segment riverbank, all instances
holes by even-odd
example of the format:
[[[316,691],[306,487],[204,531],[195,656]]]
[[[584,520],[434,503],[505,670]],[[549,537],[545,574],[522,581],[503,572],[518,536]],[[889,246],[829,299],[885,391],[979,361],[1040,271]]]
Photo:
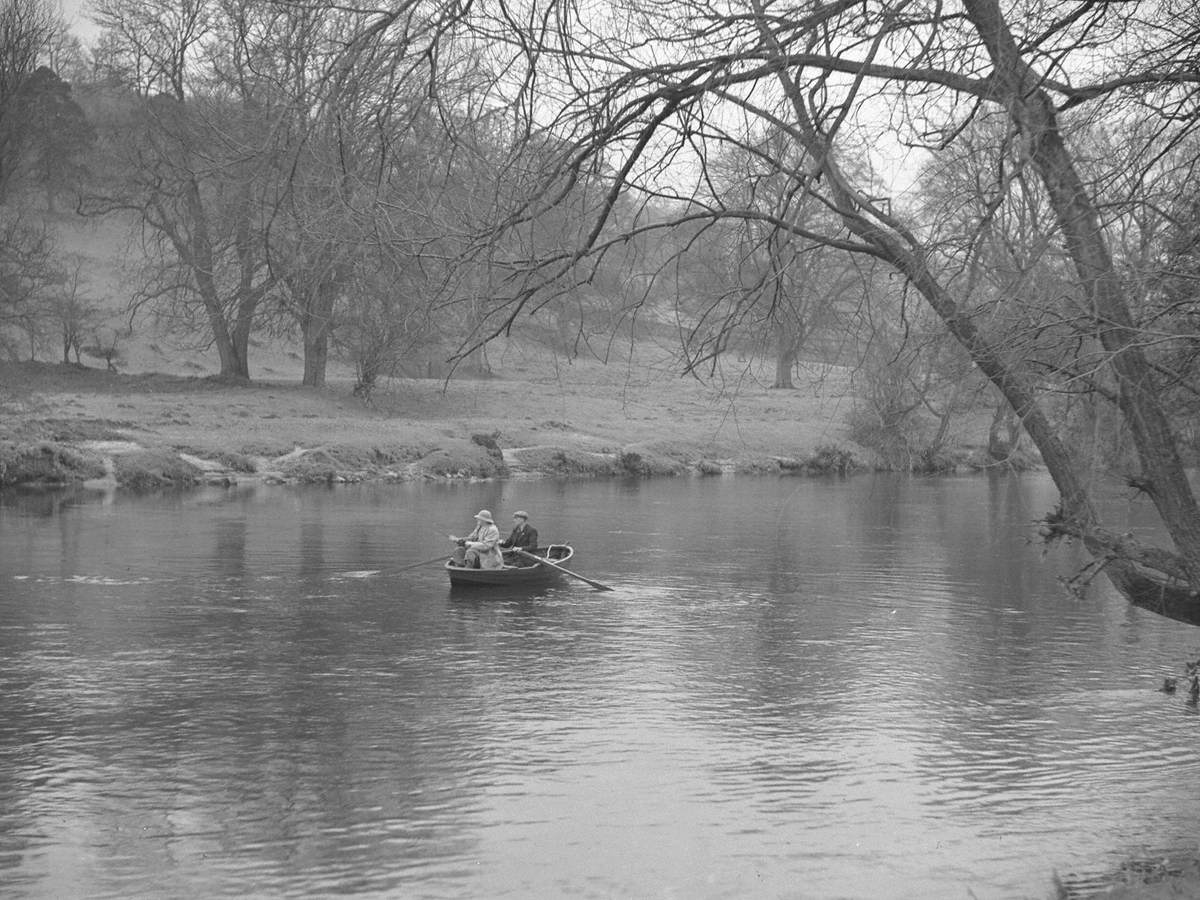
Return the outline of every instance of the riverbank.
[[[471,379],[397,379],[379,387],[367,403],[352,394],[352,379],[333,377],[322,390],[302,388],[294,381],[265,378],[243,385],[201,375],[155,372],[126,374],[91,367],[24,362],[0,364],[0,485],[183,486],[256,480],[287,483],[392,481],[543,477],[588,477],[843,472],[873,466],[870,454],[847,438],[845,422],[853,406],[848,373],[831,367],[814,367],[800,389],[772,391],[748,363],[715,385],[678,377],[667,361],[603,365],[596,361],[547,362],[542,351],[510,347],[497,355],[492,377]],[[979,450],[979,435],[962,434],[963,460]]]

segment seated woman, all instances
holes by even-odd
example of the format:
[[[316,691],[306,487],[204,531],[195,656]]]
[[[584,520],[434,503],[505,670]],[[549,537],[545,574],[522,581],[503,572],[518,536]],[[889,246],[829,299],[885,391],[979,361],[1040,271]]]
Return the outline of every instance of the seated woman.
[[[499,548],[500,540],[499,531],[492,518],[490,511],[482,510],[475,515],[476,527],[469,535],[459,538],[452,535],[450,537],[458,546],[451,560],[452,565],[486,569],[501,568],[503,564],[503,557]]]

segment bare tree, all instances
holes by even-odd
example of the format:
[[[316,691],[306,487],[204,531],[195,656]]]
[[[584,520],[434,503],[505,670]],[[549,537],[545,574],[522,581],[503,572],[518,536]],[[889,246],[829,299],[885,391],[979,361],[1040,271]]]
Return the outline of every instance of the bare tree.
[[[25,348],[31,359],[35,358],[42,334],[47,299],[62,280],[62,273],[56,264],[54,243],[51,235],[45,227],[29,221],[22,215],[0,207],[0,348],[14,358]]]
[[[126,0],[103,0],[96,13],[111,44],[113,57],[126,60],[125,76],[125,104],[113,106],[101,132],[108,163],[102,185],[82,206],[90,215],[133,214],[148,262],[133,307],[151,306],[181,330],[195,334],[198,329],[218,352],[221,376],[237,379],[249,378],[249,338],[258,321],[260,305],[275,285],[266,263],[264,232],[269,210],[264,199],[275,158],[264,151],[273,124],[213,81],[205,67],[206,41],[218,24],[214,9],[204,2],[135,4]]]
[[[101,313],[98,304],[85,292],[83,273],[84,261],[76,256],[66,260],[68,267],[61,283],[51,292],[46,305],[46,316],[59,338],[63,364],[69,364],[73,353],[75,365],[81,363],[80,354],[85,336],[96,331],[100,325]]]
[[[404,179],[428,180],[430,173],[412,165],[406,155],[420,150],[411,137],[431,116],[435,80],[445,78],[432,64],[448,23],[439,4],[406,3],[401,14],[348,12],[328,3],[247,5],[236,21],[245,22],[266,13],[272,27],[252,29],[253,40],[240,41],[246,55],[232,60],[240,87],[272,66],[272,89],[257,93],[280,117],[277,152],[283,163],[276,188],[278,197],[267,238],[273,268],[284,291],[286,306],[300,332],[304,354],[304,384],[319,387],[325,380],[330,342],[336,330],[338,306],[354,302],[345,295],[370,249],[392,240],[384,205],[405,204],[409,216],[422,214],[409,203],[416,193]],[[394,251],[402,256],[412,249],[396,245]]]
[[[121,78],[138,94],[163,93],[142,103],[142,140],[122,194],[93,205],[96,210],[137,210],[157,260],[154,281],[142,295],[162,311],[164,299],[184,322],[198,299],[227,376],[247,377],[246,350],[251,329],[267,323],[279,333],[299,333],[304,353],[304,384],[322,385],[340,308],[355,302],[348,292],[374,250],[386,245],[399,255],[413,252],[412,245],[396,244],[387,208],[402,206],[409,217],[426,215],[406,179],[427,180],[430,175],[405,157],[424,150],[412,138],[416,122],[446,120],[459,114],[454,85],[464,69],[444,47],[461,11],[457,3],[409,0],[386,10],[350,9],[327,0],[252,2],[248,0],[199,0],[176,6],[101,0],[97,18],[106,28],[103,57],[111,78]]]
[[[1019,4],[1002,9],[997,0],[965,0],[960,7],[839,0],[802,4],[755,0],[730,5],[691,0],[602,4],[544,0],[510,42],[512,66],[537,59],[538,77],[512,78],[528,110],[570,146],[559,158],[559,172],[606,171],[611,185],[606,212],[630,192],[650,203],[676,203],[674,224],[734,218],[760,219],[801,238],[884,261],[904,278],[1019,416],[1059,488],[1062,506],[1048,527],[1081,538],[1107,576],[1128,595],[1169,615],[1200,621],[1200,512],[1180,459],[1176,433],[1158,394],[1159,380],[1111,252],[1111,238],[1098,204],[1101,181],[1095,166],[1084,166],[1068,144],[1063,122],[1096,114],[1154,118],[1153,143],[1169,143],[1195,127],[1198,83],[1193,47],[1177,35],[1197,32],[1195,10],[1154,2],[1122,4]],[[997,188],[1016,173],[1037,181],[1072,273],[1070,341],[1090,390],[1108,398],[1131,437],[1140,471],[1133,475],[1152,500],[1174,545],[1165,551],[1104,530],[1091,495],[1086,465],[1053,414],[1059,386],[1046,391],[1044,367],[1013,352],[1001,319],[977,317],[973,297],[961,291],[957,273],[899,203],[882,202],[887,185],[844,164],[847,146],[893,138],[937,152],[953,145],[971,119],[989,107],[1005,116],[1003,164],[989,175]],[[837,230],[816,227],[790,216],[726,203],[707,181],[708,165],[721,146],[756,152],[758,135],[769,128],[786,134],[804,154],[770,160],[798,198],[805,195],[836,214]],[[552,257],[492,308],[494,318],[479,339],[501,332],[536,299],[542,286],[584,257],[611,246],[603,214],[573,257]],[[490,35],[512,34],[512,23],[497,15]],[[1140,51],[1123,57],[1112,51],[1118,38]],[[555,202],[553,193],[541,193],[530,204]]]
[[[187,97],[189,84],[200,56],[203,43],[213,29],[213,9],[209,0],[94,0],[92,19],[102,29],[103,47],[98,56],[101,77],[113,79],[142,96],[166,94],[181,102]]]
[[[249,379],[249,342],[263,301],[274,287],[263,242],[268,209],[262,196],[269,183],[261,174],[272,166],[272,159],[254,151],[262,142],[262,129],[268,127],[249,111],[212,95],[178,100],[168,94],[146,99],[130,98],[123,119],[111,115],[100,131],[110,160],[107,177],[98,191],[85,199],[82,210],[89,214],[133,216],[147,263],[131,308],[152,308],[182,333],[203,335],[200,342],[216,347],[222,377]]]

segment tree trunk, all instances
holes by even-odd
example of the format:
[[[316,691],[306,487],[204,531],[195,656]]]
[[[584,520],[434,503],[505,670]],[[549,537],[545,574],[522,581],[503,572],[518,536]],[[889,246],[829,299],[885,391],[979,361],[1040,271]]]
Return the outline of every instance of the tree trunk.
[[[249,342],[252,325],[252,316],[239,316],[235,323],[235,327],[231,336],[233,349],[237,363],[237,369],[235,377],[241,380],[249,381],[250,377],[248,368],[249,358]]]
[[[207,220],[198,185],[193,179],[187,186],[185,197],[192,223],[191,241],[185,241],[174,228],[169,233],[180,257],[190,268],[207,315],[220,362],[220,377],[249,380],[248,365],[248,330],[244,338],[238,333],[237,322],[232,332],[227,321],[213,274],[215,267],[213,250],[207,226]],[[243,313],[239,303],[239,316]]]
[[[1009,405],[1005,403],[999,403],[994,411],[993,417],[989,430],[987,451],[990,458],[997,462],[1005,462],[1010,460],[1019,448],[1021,435],[1020,424]]]
[[[249,380],[248,363],[248,332],[240,335],[236,327],[232,332],[225,319],[216,291],[216,286],[204,272],[199,272],[196,279],[199,292],[206,311],[220,363],[219,377],[241,380]]]
[[[964,0],[965,12],[986,44],[994,65],[991,100],[1002,103],[1024,138],[1026,150],[1046,187],[1069,254],[1091,306],[1094,327],[1118,381],[1118,406],[1134,437],[1147,488],[1175,544],[1176,552],[1143,547],[1130,537],[1115,535],[1101,528],[1086,476],[1088,468],[1061,436],[1045,407],[1037,373],[987,338],[929,267],[929,253],[912,234],[883,226],[875,217],[860,215],[860,199],[833,160],[831,144],[808,116],[803,93],[783,72],[779,78],[796,111],[798,136],[827,173],[838,209],[848,230],[873,247],[876,255],[901,270],[988,379],[1001,391],[1033,441],[1060,493],[1060,509],[1048,526],[1049,531],[1078,537],[1094,558],[1093,571],[1101,571],[1133,602],[1185,621],[1200,621],[1200,514],[1176,449],[1174,437],[1154,389],[1150,366],[1137,344],[1131,316],[1109,254],[1099,218],[1058,130],[1057,114],[1034,73],[1022,59],[995,0]]]
[[[312,320],[308,319],[309,327],[303,328],[303,348],[304,360],[303,385],[311,387],[323,387],[326,382],[326,377],[328,353],[328,330],[326,326],[317,326]]]
[[[776,389],[794,389],[793,373],[798,355],[799,342],[796,337],[794,329],[785,322],[778,322],[776,326],[776,343],[777,347],[775,371],[775,378],[772,387]]]
[[[1098,340],[1108,353],[1118,382],[1118,405],[1134,439],[1143,470],[1142,480],[1173,540],[1193,589],[1200,590],[1200,512],[1177,450],[1175,437],[1155,388],[1152,370],[1141,348],[1120,280],[1114,269],[1097,210],[1085,188],[1060,133],[1053,103],[1040,87],[1039,79],[1021,56],[996,0],[963,0],[967,14],[984,41],[995,68],[994,78],[999,99],[1020,131],[1025,146],[1044,183],[1078,277],[1093,311]]]
[[[311,387],[323,387],[326,381],[329,341],[332,329],[332,320],[337,290],[333,282],[326,280],[316,285],[307,295],[305,309],[300,322],[303,340],[304,364],[303,385]]]
[[[836,163],[829,138],[818,130],[807,111],[805,95],[783,70],[778,78],[795,111],[797,135],[810,155],[827,172],[834,202],[848,231],[872,247],[876,255],[904,274],[943,322],[948,331],[968,353],[977,367],[999,390],[1023,422],[1060,492],[1063,516],[1085,533],[1098,525],[1097,515],[1083,474],[1084,470],[1069,447],[1061,439],[1039,398],[1038,380],[1023,363],[1010,359],[1000,348],[993,345],[930,269],[930,255],[913,235],[885,228],[874,218],[860,215],[860,197],[849,188],[847,179]],[[774,39],[765,23],[762,4],[756,0],[761,31],[768,42]]]
[[[226,327],[222,317],[218,323],[213,321],[214,344],[218,352],[220,364],[219,376],[223,378],[230,378],[240,380],[249,380],[248,365],[246,357],[246,348],[239,348],[232,335]]]

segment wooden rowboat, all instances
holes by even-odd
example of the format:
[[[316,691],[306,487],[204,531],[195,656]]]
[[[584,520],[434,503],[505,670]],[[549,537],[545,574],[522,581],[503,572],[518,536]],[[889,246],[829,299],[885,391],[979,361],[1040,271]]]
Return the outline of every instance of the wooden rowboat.
[[[531,562],[523,565],[509,565],[506,553],[506,564],[500,569],[478,569],[452,565],[448,559],[444,566],[452,586],[516,586],[541,583],[562,573],[555,566],[567,562],[575,553],[570,545],[553,544],[534,551],[535,555],[548,559],[556,565]]]

